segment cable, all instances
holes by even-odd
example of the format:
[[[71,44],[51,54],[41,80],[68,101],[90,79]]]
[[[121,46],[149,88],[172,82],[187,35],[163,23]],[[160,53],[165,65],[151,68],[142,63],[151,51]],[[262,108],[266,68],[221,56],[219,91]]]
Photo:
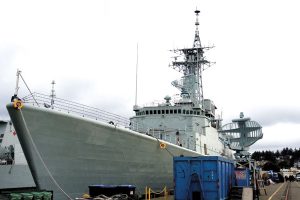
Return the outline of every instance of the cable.
[[[54,178],[49,169],[46,165],[43,159],[34,142],[31,136],[30,132],[28,128],[22,112],[22,110],[20,110],[22,120],[23,120],[26,130],[27,133],[32,144],[34,149],[43,165],[48,174],[55,185],[69,200],[74,200],[62,189]]]
[[[19,74],[25,85],[32,96],[37,105],[39,106],[38,102],[37,101],[33,95],[33,94],[26,83],[21,74],[22,73]]]
[[[173,158],[174,156],[175,155],[171,153],[167,148],[168,147],[164,148]],[[155,137],[155,138],[157,141],[159,145],[160,143],[159,139]]]

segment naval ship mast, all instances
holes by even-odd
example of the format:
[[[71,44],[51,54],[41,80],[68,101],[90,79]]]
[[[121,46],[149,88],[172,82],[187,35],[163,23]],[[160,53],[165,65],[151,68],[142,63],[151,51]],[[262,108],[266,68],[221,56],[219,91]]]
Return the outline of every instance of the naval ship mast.
[[[193,48],[176,49],[172,50],[177,56],[174,57],[174,61],[169,66],[180,72],[182,72],[184,76],[179,80],[172,81],[172,85],[179,89],[181,92],[180,96],[183,98],[176,104],[192,104],[194,109],[199,109],[203,110],[203,96],[202,75],[202,71],[211,66],[211,62],[207,61],[204,55],[204,50],[208,50],[213,47],[202,47],[199,34],[199,21],[198,19],[200,11],[196,10],[195,12],[196,16],[196,23],[195,21],[196,28],[194,40],[193,44]]]

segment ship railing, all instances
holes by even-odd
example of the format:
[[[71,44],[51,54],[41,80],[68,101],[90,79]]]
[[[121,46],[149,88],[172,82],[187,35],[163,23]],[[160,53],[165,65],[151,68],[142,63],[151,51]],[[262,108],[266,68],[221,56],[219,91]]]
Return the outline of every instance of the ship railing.
[[[68,113],[70,113],[97,120],[105,122],[113,125],[127,127],[125,128],[130,128],[131,124],[129,119],[125,117],[115,114],[96,108],[71,101],[59,98],[53,98],[48,95],[46,95],[39,93],[34,93],[31,95],[25,96],[25,97],[21,99],[26,103],[33,104],[31,105],[38,106],[42,106],[46,108],[61,111]]]

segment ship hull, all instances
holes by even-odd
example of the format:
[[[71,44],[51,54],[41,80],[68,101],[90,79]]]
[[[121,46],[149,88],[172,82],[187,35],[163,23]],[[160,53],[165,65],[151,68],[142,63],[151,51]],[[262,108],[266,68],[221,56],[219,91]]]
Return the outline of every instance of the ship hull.
[[[24,164],[19,164],[15,165],[0,165],[0,175],[1,179],[0,184],[0,189],[7,189],[26,188],[34,188],[35,186],[34,182],[29,169],[28,165]]]
[[[132,131],[128,129],[86,118],[83,116],[78,116],[45,108],[43,108],[26,105],[20,111],[13,108],[12,104],[8,104],[7,108],[15,128],[35,182],[39,189],[54,190],[54,199],[67,199],[61,190],[54,183],[53,178],[65,193],[73,198],[82,196],[83,193],[88,193],[88,186],[95,184],[125,184],[136,185],[136,194],[143,194],[146,186],[153,188],[155,190],[161,190],[165,185],[169,188],[173,187],[173,156],[199,156],[200,154],[173,144],[167,144],[165,148],[161,148],[159,140],[150,136]]]

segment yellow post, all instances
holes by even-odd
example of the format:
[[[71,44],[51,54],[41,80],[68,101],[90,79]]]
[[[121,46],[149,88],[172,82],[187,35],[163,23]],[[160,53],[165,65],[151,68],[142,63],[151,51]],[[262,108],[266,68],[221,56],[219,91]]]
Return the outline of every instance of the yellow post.
[[[167,200],[167,197],[168,195],[166,186],[165,185],[164,192],[165,200]]]
[[[148,196],[149,194],[148,199],[149,200],[151,200],[151,190],[149,186],[148,191]]]

